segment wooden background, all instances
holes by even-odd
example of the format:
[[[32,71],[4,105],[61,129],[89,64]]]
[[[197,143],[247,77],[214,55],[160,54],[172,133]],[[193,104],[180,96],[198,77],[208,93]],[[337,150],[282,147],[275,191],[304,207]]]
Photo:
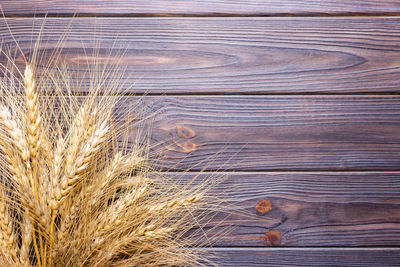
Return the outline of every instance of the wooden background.
[[[85,50],[100,44],[106,61],[111,48],[125,48],[124,63],[128,64],[127,85],[135,84],[132,90],[128,88],[125,105],[131,105],[140,98],[153,110],[157,110],[152,137],[154,141],[174,140],[164,147],[168,156],[161,164],[174,167],[176,171],[191,167],[188,178],[204,168],[211,172],[222,172],[230,177],[224,187],[234,186],[231,194],[240,199],[239,208],[247,210],[255,216],[231,218],[236,230],[208,250],[218,253],[221,266],[400,266],[400,1],[390,0],[371,1],[351,0],[255,0],[243,1],[227,0],[147,1],[63,0],[43,1],[2,0],[1,4],[6,18],[1,20],[0,35],[3,45],[14,45],[4,21],[9,24],[22,49],[27,49],[43,23],[43,16],[47,14],[45,36],[46,41],[40,49],[52,51],[76,12],[62,55],[72,64],[80,64],[87,56]],[[126,107],[119,106],[121,113]]]

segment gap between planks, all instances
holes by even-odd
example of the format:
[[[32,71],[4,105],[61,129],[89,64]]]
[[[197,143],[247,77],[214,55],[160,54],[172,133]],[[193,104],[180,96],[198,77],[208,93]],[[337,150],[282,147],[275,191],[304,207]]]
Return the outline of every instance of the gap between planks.
[[[383,251],[381,250],[387,251],[400,252],[400,247],[395,247],[389,246],[387,247],[205,247],[199,249],[206,251],[231,251],[235,250],[240,251],[258,251],[262,252],[287,251],[330,251],[334,250],[339,251]]]
[[[312,12],[310,13],[260,13],[256,14],[248,13],[239,14],[229,13],[195,13],[191,14],[181,13],[110,13],[75,13],[77,14],[69,13],[43,13],[21,14],[4,14],[4,18],[41,18],[45,17],[54,18],[72,18],[76,17],[81,18],[91,17],[104,18],[134,18],[149,17],[153,18],[162,17],[168,17],[175,18],[184,17],[188,18],[193,17],[207,18],[230,17],[242,17],[240,18],[248,17],[277,18],[281,17],[285,18],[290,17],[296,18],[297,17],[304,17],[308,18],[317,17],[330,17],[328,18],[337,17],[400,17],[400,12],[365,13],[355,13],[351,12],[337,13],[332,14],[316,12]]]

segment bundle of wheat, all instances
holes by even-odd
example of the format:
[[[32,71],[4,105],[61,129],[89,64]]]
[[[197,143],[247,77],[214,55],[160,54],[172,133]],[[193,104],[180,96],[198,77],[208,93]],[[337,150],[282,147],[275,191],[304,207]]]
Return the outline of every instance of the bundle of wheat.
[[[184,182],[165,177],[155,170],[148,156],[148,147],[137,141],[127,145],[126,130],[129,125],[134,125],[132,117],[124,121],[114,117],[113,110],[120,99],[114,95],[115,89],[106,88],[101,77],[93,77],[88,95],[80,98],[72,96],[76,84],[65,69],[55,64],[40,73],[36,68],[39,56],[34,53],[25,61],[24,70],[20,70],[12,57],[3,53],[10,61],[2,66],[3,73],[0,83],[2,94],[0,105],[0,173],[1,177],[0,198],[0,236],[1,262],[14,266],[118,266],[199,265],[200,252],[192,247],[199,244],[199,234],[204,235],[202,227],[209,220],[208,213],[218,207],[217,200],[209,196],[210,182]],[[108,92],[108,96],[100,96],[99,92]]]

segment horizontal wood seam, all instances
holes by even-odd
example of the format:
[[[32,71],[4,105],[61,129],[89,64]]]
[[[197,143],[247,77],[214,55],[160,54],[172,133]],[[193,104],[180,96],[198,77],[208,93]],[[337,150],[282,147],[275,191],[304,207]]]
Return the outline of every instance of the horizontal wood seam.
[[[161,172],[166,173],[185,173],[192,174],[196,173],[211,174],[215,173],[236,174],[280,174],[278,173],[287,174],[330,174],[328,173],[337,174],[345,174],[349,175],[354,174],[374,174],[378,173],[393,174],[400,174],[400,170],[390,171],[392,170],[362,170],[358,171],[348,170],[308,170],[302,171],[291,170],[271,171],[265,170],[267,171],[251,170],[237,170],[215,171],[208,169],[204,171],[194,170],[186,170],[182,171],[178,170],[166,170]]]
[[[55,17],[53,18],[61,17],[65,18],[66,17],[78,17],[82,18],[86,17],[90,17],[107,18],[114,17],[118,18],[129,17],[135,18],[140,17],[187,17],[201,17],[205,18],[228,17],[252,17],[250,18],[259,17],[270,17],[274,18],[285,17],[310,17],[308,18],[317,17],[389,17],[400,17],[400,12],[365,13],[357,13],[347,12],[345,13],[268,13],[252,14],[216,13],[193,13],[189,14],[181,13],[115,13],[76,13],[78,14],[70,13],[46,13],[8,14],[4,14],[4,17],[9,18],[23,18],[46,17]]]
[[[294,92],[286,92],[288,93],[280,92],[263,93],[251,92],[240,92],[236,93],[226,92],[204,92],[206,93],[197,92],[167,93],[144,93],[140,92],[138,93],[130,92],[126,92],[128,93],[115,94],[115,96],[157,96],[161,97],[180,96],[194,96],[192,97],[201,96],[348,96],[360,96],[364,95],[375,96],[381,96],[385,95],[392,96],[399,96],[400,92],[353,92],[355,93],[343,92],[334,93],[326,92],[312,92],[308,93]],[[72,96],[86,96],[89,94],[86,92],[74,92]],[[101,96],[108,96],[110,95],[98,93]]]
[[[209,97],[239,96],[247,96],[262,97],[269,96],[273,97],[276,96],[281,97],[288,96],[292,97],[295,96],[302,97],[325,96],[335,96],[342,97],[347,96],[351,97],[368,96],[375,97],[373,96],[380,97],[385,96],[396,97],[400,96],[400,92],[396,93],[396,92],[391,93],[385,92],[356,92],[352,93],[348,92],[338,93],[300,93],[293,92],[285,93],[248,93],[244,92],[240,93],[208,92],[204,93],[199,92],[165,93],[141,93],[143,92],[136,93],[132,92],[112,94],[112,95],[99,92],[97,96],[107,96],[130,97],[190,97],[204,97],[211,96]],[[90,95],[88,92],[73,92],[70,96],[78,97],[82,97]],[[45,94],[42,96],[54,96],[49,94]],[[0,97],[3,95],[0,91]]]
[[[390,246],[386,247],[253,247],[240,246],[236,247],[204,247],[200,250],[209,251],[230,251],[234,250],[243,251],[254,251],[267,252],[288,251],[370,251],[374,250],[381,251],[387,251],[400,252],[400,247],[394,247]]]

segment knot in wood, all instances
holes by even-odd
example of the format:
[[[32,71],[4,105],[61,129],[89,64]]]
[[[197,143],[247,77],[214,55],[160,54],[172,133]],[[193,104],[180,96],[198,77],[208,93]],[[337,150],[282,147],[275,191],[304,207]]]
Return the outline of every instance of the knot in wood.
[[[196,144],[190,141],[189,141],[187,142],[186,142],[182,148],[183,150],[183,152],[188,153],[192,152],[196,150],[197,146]]]
[[[176,127],[177,131],[177,135],[184,138],[189,139],[194,137],[195,135],[195,131],[187,127],[182,125],[179,125]]]
[[[257,203],[256,208],[257,214],[262,215],[263,215],[270,211],[272,208],[270,200],[266,200],[266,199]]]
[[[264,238],[264,242],[265,242],[267,246],[279,246],[281,245],[282,237],[280,233],[274,230],[271,230],[265,234]]]

